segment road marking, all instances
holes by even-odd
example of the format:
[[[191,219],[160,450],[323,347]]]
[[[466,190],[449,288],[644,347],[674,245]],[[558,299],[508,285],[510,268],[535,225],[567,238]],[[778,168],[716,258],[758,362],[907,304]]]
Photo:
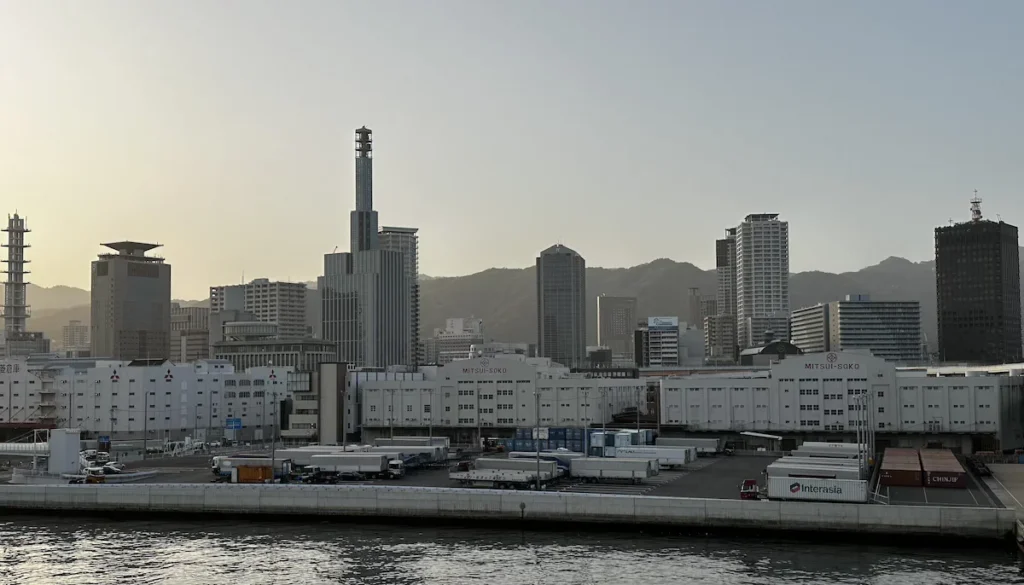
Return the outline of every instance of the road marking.
[[[967,490],[970,495],[971,495],[973,500],[974,500],[976,506],[981,506],[980,502],[977,499],[974,494],[974,490],[972,489],[968,486]]]
[[[929,502],[927,496],[927,489],[926,487],[922,487],[923,494],[925,503],[926,504],[930,503]]]
[[[1004,484],[994,475],[992,475],[992,479],[996,481],[999,485],[1016,503],[1018,509],[1024,508],[1011,491],[1006,488]]]

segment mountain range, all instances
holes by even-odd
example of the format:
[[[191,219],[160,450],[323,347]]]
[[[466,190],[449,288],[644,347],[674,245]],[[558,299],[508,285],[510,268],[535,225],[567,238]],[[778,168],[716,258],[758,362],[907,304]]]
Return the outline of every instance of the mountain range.
[[[461,277],[425,277],[421,279],[421,336],[428,336],[449,317],[472,316],[483,318],[486,338],[504,341],[534,341],[536,336],[536,308],[535,267],[518,269],[494,268]],[[932,344],[936,341],[936,308],[934,262],[915,262],[891,256],[880,263],[857,271],[837,274],[816,271],[792,273],[790,284],[791,304],[794,309],[819,303],[842,299],[848,294],[867,294],[876,300],[916,300],[921,303],[923,332]],[[660,259],[627,268],[587,268],[587,292],[588,344],[596,344],[596,297],[601,294],[638,297],[638,319],[650,316],[678,316],[684,321],[689,319],[689,288],[696,287],[704,294],[714,294],[716,287],[716,270],[703,270],[690,263]],[[61,340],[62,326],[73,320],[90,323],[89,291],[68,286],[40,287],[29,285],[28,296],[33,313],[28,325],[30,330],[42,331],[52,339]],[[205,300],[175,301],[187,306],[206,304]]]

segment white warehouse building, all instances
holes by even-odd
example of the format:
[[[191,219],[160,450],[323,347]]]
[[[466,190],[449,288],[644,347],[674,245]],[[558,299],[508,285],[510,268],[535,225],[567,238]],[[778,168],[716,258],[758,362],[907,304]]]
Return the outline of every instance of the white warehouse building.
[[[516,428],[537,426],[538,407],[541,427],[587,427],[611,421],[613,415],[639,405],[640,412],[646,412],[646,380],[585,377],[553,364],[546,358],[528,358],[521,356],[506,356],[501,358],[480,358],[461,360],[429,370],[422,380],[367,380],[361,383],[361,422],[365,440],[392,434],[426,434],[430,432],[451,436],[455,442],[470,442],[486,436],[512,437]]]
[[[734,375],[701,375],[662,379],[660,395],[660,418],[662,431],[684,431],[729,436],[745,431],[760,431],[783,436],[782,450],[788,450],[801,440],[853,440],[860,408],[867,408],[878,447],[949,447],[967,453],[983,450],[1013,449],[1023,446],[1022,434],[1024,370],[1007,368],[944,368],[940,370],[898,370],[890,362],[859,352],[832,352],[792,356],[771,366],[771,371]]]
[[[133,440],[180,440],[187,436],[197,440],[213,440],[225,437],[241,441],[271,439],[281,409],[276,405],[286,399],[285,380],[289,368],[257,367],[240,374],[228,361],[208,360],[179,364],[157,360],[120,361],[112,360],[0,360],[0,424],[9,428],[80,428],[86,437],[110,436],[112,441]],[[240,428],[227,430],[227,426]]]

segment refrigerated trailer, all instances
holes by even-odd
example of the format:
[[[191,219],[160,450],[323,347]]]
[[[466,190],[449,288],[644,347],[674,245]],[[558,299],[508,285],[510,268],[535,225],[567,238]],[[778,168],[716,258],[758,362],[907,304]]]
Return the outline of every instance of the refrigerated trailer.
[[[447,461],[449,453],[448,438],[444,437],[432,439],[425,437],[411,437],[406,438],[398,437],[390,439],[374,439],[374,446],[369,448],[370,451],[397,450],[428,454],[431,462],[443,462]]]
[[[442,446],[424,445],[392,445],[388,446],[379,446],[367,448],[366,452],[375,453],[401,453],[406,457],[415,455],[419,457],[420,462],[425,464],[430,463],[438,463],[447,461],[448,453],[446,448]]]
[[[397,437],[375,439],[374,446],[388,446],[423,445],[438,446],[446,448],[450,448],[450,438],[441,436],[430,437],[414,436],[395,436]]]
[[[824,479],[855,480],[861,480],[861,471],[859,467],[827,466],[801,465],[773,463],[766,468],[766,474],[769,478],[776,477],[815,478]]]
[[[239,457],[225,456],[216,456],[212,458],[211,467],[214,475],[225,479],[232,477],[232,469],[240,467],[262,467],[273,468],[272,474],[276,478],[287,477],[292,471],[293,461],[286,457],[261,457],[243,456]]]
[[[396,479],[404,476],[404,463],[399,459],[395,459],[386,454],[358,453],[341,453],[329,455],[316,455],[312,457],[311,467],[326,471],[341,473],[358,473],[371,478],[389,478]]]
[[[531,459],[480,458],[475,461],[475,469],[480,470],[494,470],[523,471],[534,472],[539,471],[552,477],[557,477],[561,474],[557,461],[540,460],[539,465],[537,459]]]
[[[841,458],[854,459],[858,459],[858,454],[856,450],[838,449],[823,447],[806,447],[802,446],[790,452],[792,456],[801,457]]]
[[[571,477],[582,479],[587,482],[598,482],[612,480],[624,480],[633,483],[642,483],[652,476],[657,474],[658,463],[656,459],[591,458],[581,458],[572,460],[570,473]]]
[[[451,471],[448,476],[451,480],[459,482],[462,486],[471,487],[480,487],[496,489],[534,489],[539,481],[542,486],[546,485],[556,478],[550,473],[542,471],[539,476],[535,469],[531,471],[507,469],[473,469],[466,471]]]
[[[696,447],[641,446],[632,446],[628,447],[616,447],[615,457],[656,459],[662,468],[678,467],[692,462],[696,459],[697,451]]]
[[[277,450],[277,456],[290,458],[296,466],[310,466],[312,457],[319,455],[326,455],[352,453],[359,453],[356,449],[351,446],[347,449],[341,446],[317,446],[315,447],[309,447],[293,448]]]
[[[722,451],[720,439],[712,438],[664,438],[658,437],[655,442],[657,447],[692,447],[696,448],[699,455],[713,455]]]
[[[767,481],[768,489],[768,499],[773,500],[790,500],[843,502],[862,503],[867,501],[868,497],[867,482],[860,480],[819,479],[803,478],[776,477],[769,477]]]

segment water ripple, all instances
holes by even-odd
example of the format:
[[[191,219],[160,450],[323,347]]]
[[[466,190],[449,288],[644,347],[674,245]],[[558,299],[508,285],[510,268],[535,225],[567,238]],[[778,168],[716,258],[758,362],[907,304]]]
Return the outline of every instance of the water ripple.
[[[649,585],[854,585],[956,585],[1024,584],[1016,555],[997,551],[975,550],[960,552],[769,541],[659,537],[634,534],[519,532],[452,528],[422,529],[320,522],[297,524],[216,520],[179,522],[106,521],[7,516],[0,524],[0,583],[42,583],[56,585],[222,585],[227,582],[245,585],[522,585],[617,585],[628,582]]]

